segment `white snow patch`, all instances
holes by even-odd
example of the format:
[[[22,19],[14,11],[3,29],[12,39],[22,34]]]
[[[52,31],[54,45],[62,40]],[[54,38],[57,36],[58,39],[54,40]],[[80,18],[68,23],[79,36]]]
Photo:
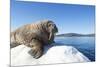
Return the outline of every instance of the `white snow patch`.
[[[18,46],[14,48],[11,49],[11,66],[27,65],[32,65],[47,64],[61,63],[65,63],[80,62],[86,62],[90,61],[90,60],[75,48],[71,46],[62,45],[58,46],[57,45],[55,46],[45,46],[44,51],[44,52],[43,56],[38,59],[33,58],[32,56],[28,54],[28,51],[32,49],[24,45],[19,45],[21,46]]]

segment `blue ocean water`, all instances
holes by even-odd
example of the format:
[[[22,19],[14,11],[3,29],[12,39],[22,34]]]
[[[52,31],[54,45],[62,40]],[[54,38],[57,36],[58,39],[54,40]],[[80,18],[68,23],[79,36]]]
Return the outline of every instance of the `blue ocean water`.
[[[66,45],[75,47],[77,49],[81,52],[92,61],[95,61],[95,37],[55,37],[55,42],[60,43],[62,43]]]

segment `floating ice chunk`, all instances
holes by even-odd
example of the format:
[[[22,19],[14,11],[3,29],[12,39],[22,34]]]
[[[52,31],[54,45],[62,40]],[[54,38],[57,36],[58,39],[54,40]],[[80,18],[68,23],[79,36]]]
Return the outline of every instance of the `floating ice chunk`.
[[[50,64],[61,63],[65,63],[80,62],[86,62],[90,61],[90,60],[75,48],[71,46],[67,46],[62,44],[63,45],[57,46],[58,45],[54,46],[49,45],[51,46],[45,46],[44,50],[44,54],[38,59],[33,58],[32,56],[28,54],[28,51],[32,49],[24,45],[21,45],[11,49],[11,64],[12,66],[27,65],[33,65],[46,64]]]

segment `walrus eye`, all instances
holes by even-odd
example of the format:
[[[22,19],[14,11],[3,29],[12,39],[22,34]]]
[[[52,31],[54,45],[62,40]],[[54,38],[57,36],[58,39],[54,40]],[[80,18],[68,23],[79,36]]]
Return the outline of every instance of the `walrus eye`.
[[[53,24],[49,23],[48,26],[49,27],[53,26]]]

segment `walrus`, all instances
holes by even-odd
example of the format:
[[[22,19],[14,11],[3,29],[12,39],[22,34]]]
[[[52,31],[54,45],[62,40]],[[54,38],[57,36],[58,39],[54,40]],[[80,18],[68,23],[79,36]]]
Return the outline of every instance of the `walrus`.
[[[29,51],[29,55],[30,53],[34,58],[38,59],[37,58],[41,57],[43,53],[43,49],[44,45],[46,45],[54,43],[54,35],[58,32],[58,28],[57,27],[54,23],[53,21],[49,20],[40,20],[42,21],[38,21],[35,23],[27,24],[20,27],[14,31],[10,33],[12,34],[10,34],[11,40],[10,47],[13,48],[15,47],[23,44],[27,46],[33,48]]]

